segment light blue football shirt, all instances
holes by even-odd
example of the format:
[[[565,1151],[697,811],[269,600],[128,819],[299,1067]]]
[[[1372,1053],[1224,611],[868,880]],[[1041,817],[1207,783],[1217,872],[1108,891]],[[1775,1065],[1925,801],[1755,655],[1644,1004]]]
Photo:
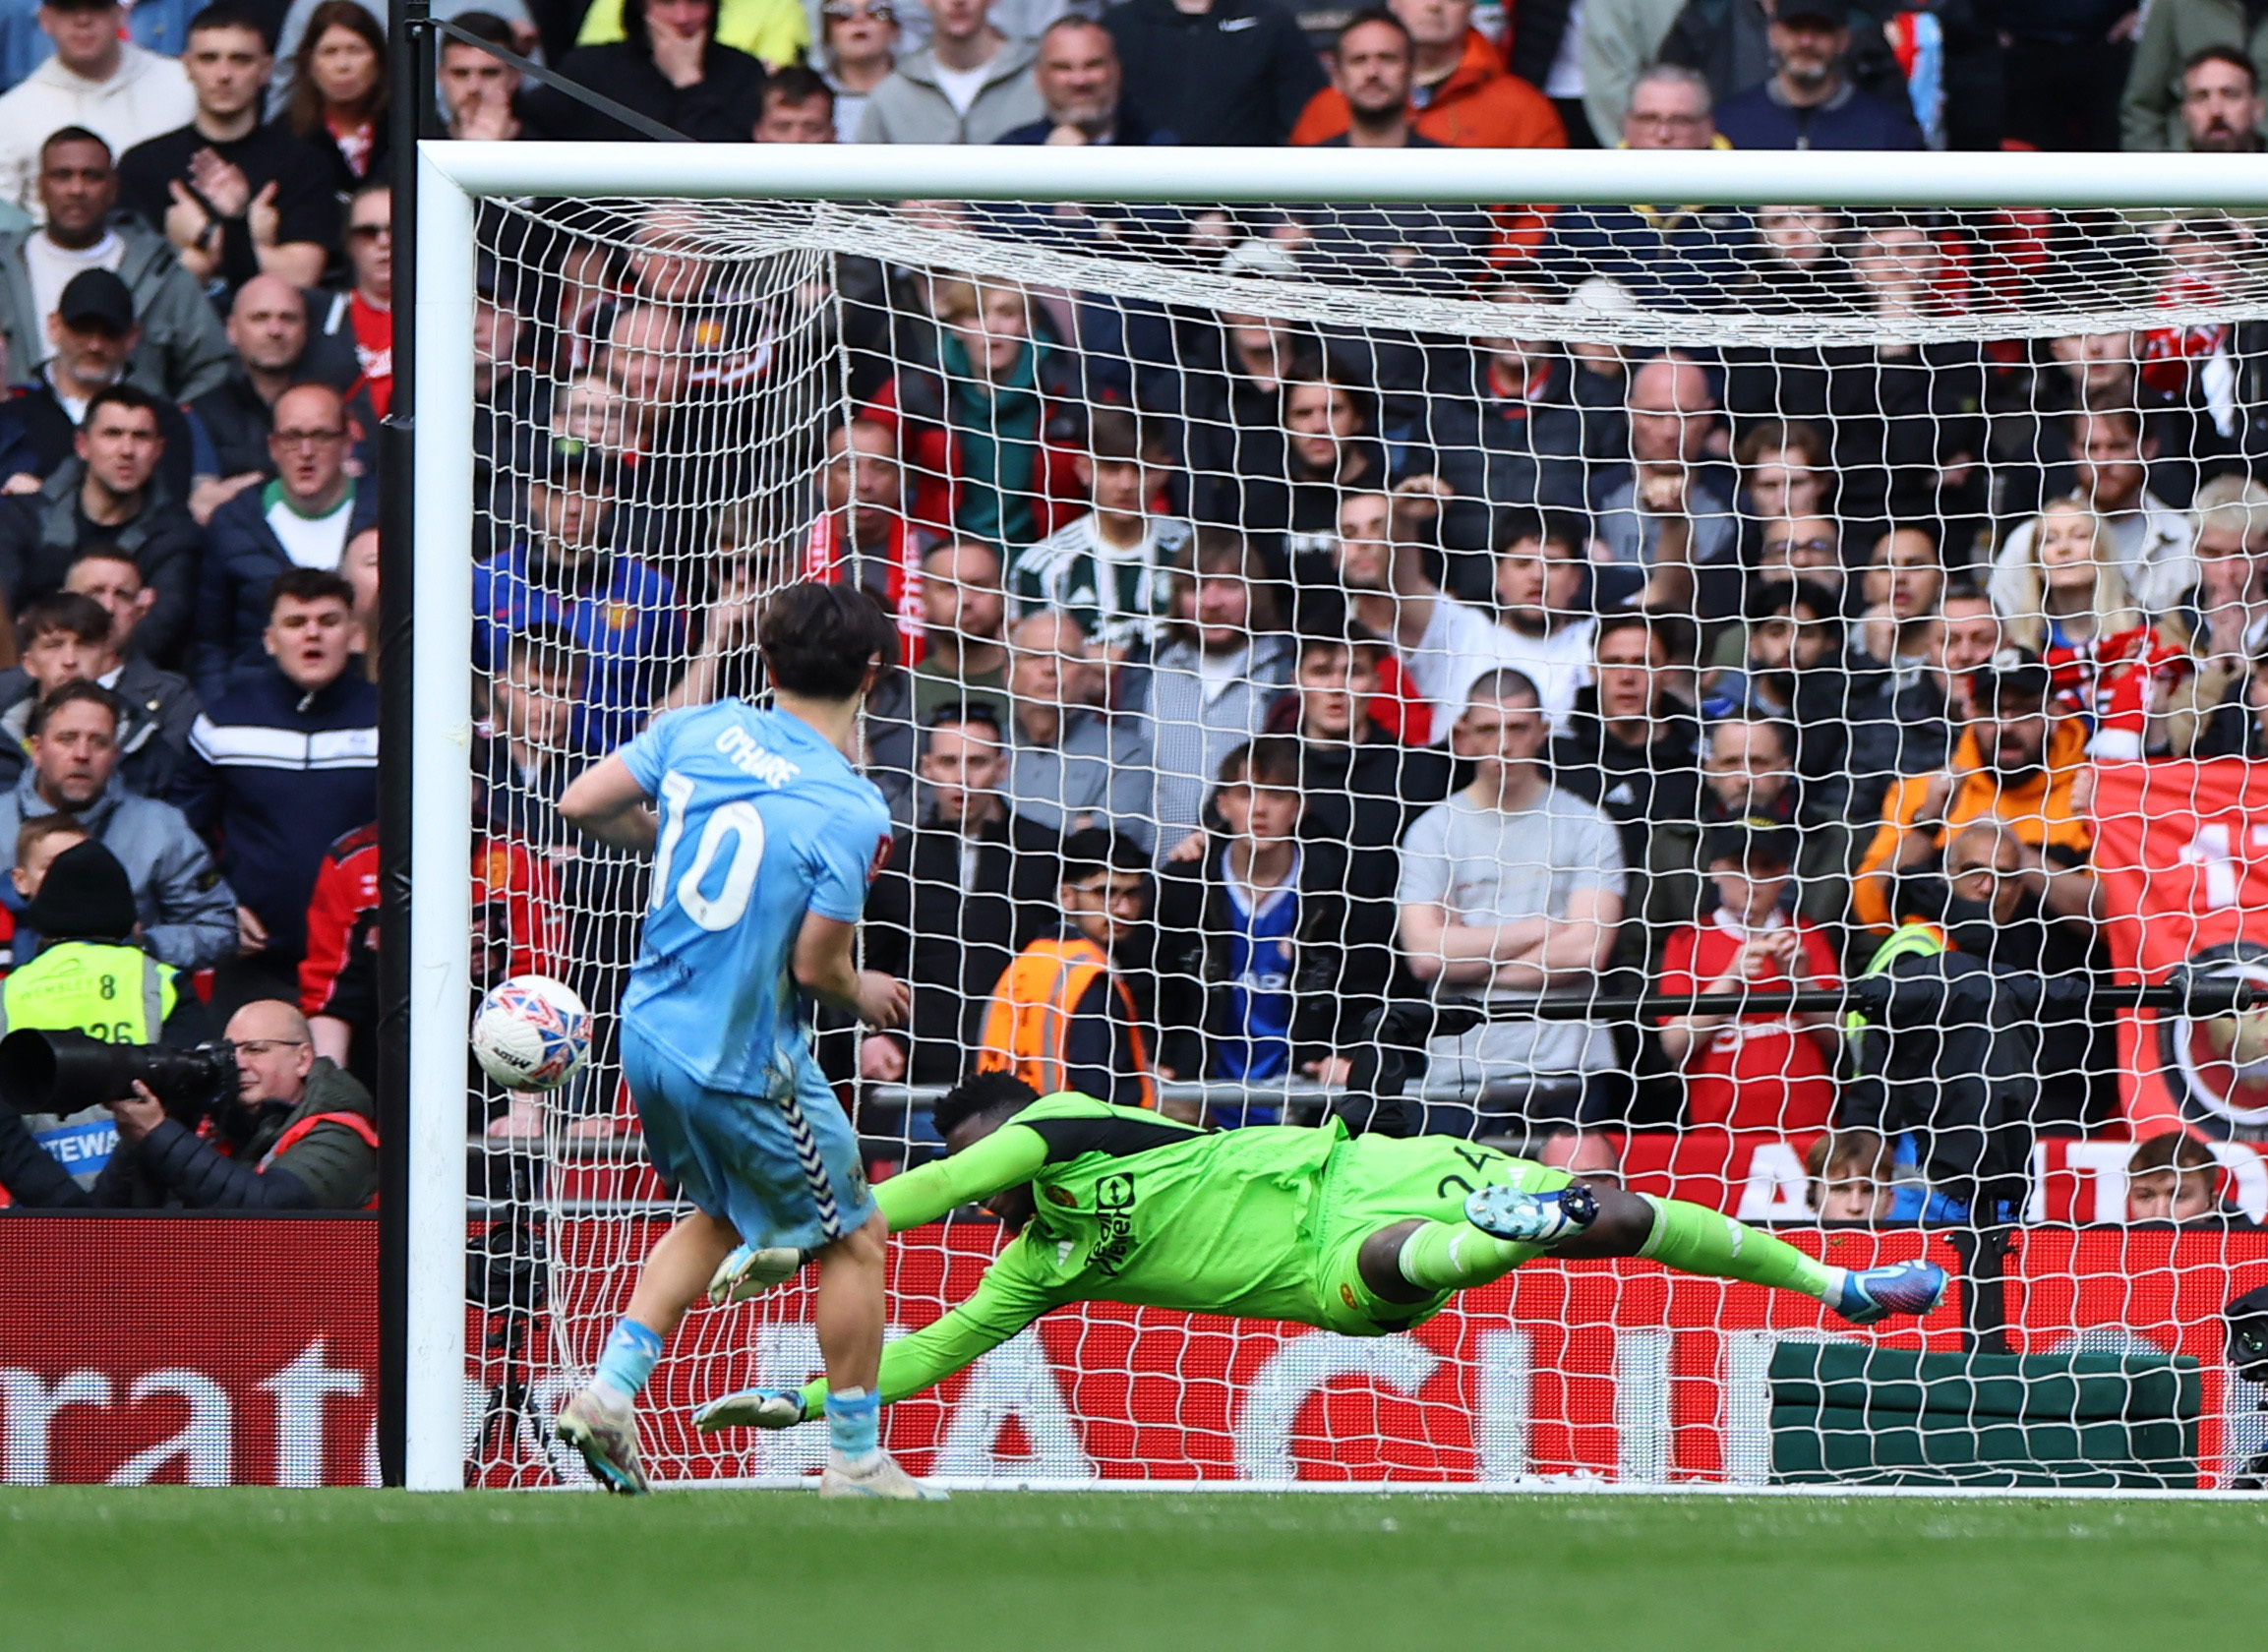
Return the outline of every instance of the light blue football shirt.
[[[640,951],[623,1002],[625,1023],[713,1089],[752,1094],[784,1095],[799,1075],[817,1076],[800,995],[789,969],[806,914],[856,922],[891,829],[883,795],[801,719],[735,699],[672,712],[658,719],[618,753],[660,812],[652,890]]]

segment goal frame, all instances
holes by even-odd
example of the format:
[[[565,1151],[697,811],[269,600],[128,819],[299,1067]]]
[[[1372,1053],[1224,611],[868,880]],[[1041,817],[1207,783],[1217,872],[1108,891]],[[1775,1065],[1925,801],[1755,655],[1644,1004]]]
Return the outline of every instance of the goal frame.
[[[474,206],[478,199],[582,195],[694,199],[849,200],[909,199],[1326,204],[1355,202],[1468,206],[1518,200],[1593,206],[1637,201],[1799,202],[1825,206],[2268,209],[2268,156],[1708,151],[1225,149],[473,143],[424,139],[415,149],[411,233],[395,240],[411,262],[410,360],[397,375],[411,393],[388,421],[415,429],[407,556],[388,562],[412,574],[414,626],[406,728],[389,715],[383,738],[410,747],[414,772],[405,861],[429,873],[416,887],[406,935],[407,1015],[389,1020],[388,1115],[409,1123],[384,1147],[405,1198],[388,1222],[406,1240],[384,1248],[382,1301],[400,1304],[398,1395],[381,1413],[399,1418],[401,1482],[414,1490],[461,1489],[466,1446],[464,1018],[469,986],[472,646]]]

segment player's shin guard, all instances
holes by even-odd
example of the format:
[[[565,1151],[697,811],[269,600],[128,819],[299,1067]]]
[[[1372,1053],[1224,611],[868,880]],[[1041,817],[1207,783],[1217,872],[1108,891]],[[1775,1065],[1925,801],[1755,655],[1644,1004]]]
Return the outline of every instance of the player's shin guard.
[[[1638,1254],[1684,1272],[1741,1280],[1799,1292],[1823,1301],[1838,1287],[1844,1270],[1820,1263],[1793,1246],[1702,1206],[1641,1194],[1655,1212],[1650,1235]]]

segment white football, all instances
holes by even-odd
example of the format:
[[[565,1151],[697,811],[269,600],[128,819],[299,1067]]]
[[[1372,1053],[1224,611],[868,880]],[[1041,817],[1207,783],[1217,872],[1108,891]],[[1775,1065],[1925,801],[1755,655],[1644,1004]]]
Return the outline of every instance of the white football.
[[[530,974],[512,977],[493,988],[480,1003],[471,1026],[471,1047],[481,1067],[498,1084],[513,1091],[538,1092],[554,1090],[574,1076],[589,1058],[592,1018],[578,995],[564,983],[546,976]]]

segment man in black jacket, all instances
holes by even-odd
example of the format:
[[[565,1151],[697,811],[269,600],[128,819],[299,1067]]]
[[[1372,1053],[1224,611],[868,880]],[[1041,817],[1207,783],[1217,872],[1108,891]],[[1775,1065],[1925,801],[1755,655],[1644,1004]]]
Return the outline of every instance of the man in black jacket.
[[[1283,145],[1309,99],[1326,85],[1326,75],[1297,23],[1276,0],[1128,0],[1107,10],[1104,23],[1116,41],[1126,95],[1153,122],[1191,147]]]
[[[118,775],[128,790],[146,796],[163,796],[187,748],[190,731],[199,711],[197,698],[183,678],[159,670],[138,655],[122,661],[115,648],[112,616],[92,597],[66,591],[39,599],[19,613],[17,627],[21,665],[0,675],[0,785],[12,786],[28,761],[27,738],[31,710],[40,698],[74,679],[89,678],[110,689],[119,702]]]
[[[1009,810],[998,787],[1006,769],[1001,732],[987,706],[949,705],[931,718],[924,731],[919,772],[926,803],[915,828],[895,834],[887,860],[868,894],[865,923],[869,966],[909,982],[914,999],[904,1031],[868,1033],[861,1042],[860,1073],[865,1081],[933,1084],[956,1082],[979,1040],[985,1003],[1004,971],[1023,946],[1053,927],[1061,847],[1057,835]]]
[[[1371,714],[1386,645],[1356,627],[1348,639],[1310,637],[1302,640],[1293,686],[1270,713],[1270,731],[1294,733],[1300,743],[1304,838],[1344,846],[1344,922],[1339,988],[1351,1001],[1372,1002],[1417,995],[1397,944],[1400,843],[1412,821],[1455,790],[1459,766],[1443,749],[1410,747],[1393,738]]]
[[[201,488],[192,502],[202,521],[238,493],[276,474],[269,447],[275,401],[293,384],[310,382],[347,387],[360,373],[350,342],[311,338],[307,293],[282,278],[264,274],[242,284],[230,305],[225,331],[235,356],[226,381],[189,402],[212,442],[216,463],[215,479]],[[349,412],[367,435],[375,434],[376,418],[367,405],[350,402]]]
[[[173,497],[159,469],[165,449],[163,403],[135,385],[115,384],[90,397],[76,440],[76,457],[62,463],[39,493],[11,502],[0,512],[0,584],[17,610],[62,587],[70,566],[84,551],[98,543],[131,553],[156,599],[139,630],[144,650],[162,664],[175,657],[190,620],[202,536],[183,503]]]
[[[1688,628],[1663,619],[1628,613],[1603,620],[1594,640],[1594,684],[1580,691],[1565,734],[1552,743],[1554,783],[1604,810],[1620,828],[1627,867],[1634,872],[1660,873],[1692,868],[1697,863],[1700,776],[1698,723],[1661,685],[1673,661],[1672,636],[1682,642]],[[1626,928],[1624,942],[1653,952],[1653,939],[1693,914],[1665,909],[1679,887],[1676,881],[1650,879],[1632,889],[1625,911],[1645,920]],[[1626,950],[1622,962],[1639,961]]]
[[[357,1081],[315,1052],[305,1018],[289,1003],[265,999],[244,1005],[226,1025],[236,1066],[235,1094],[211,1098],[207,1109],[168,1105],[138,1082],[131,1096],[112,1103],[120,1143],[91,1191],[81,1190],[58,1163],[32,1144],[14,1108],[0,1105],[0,1179],[21,1207],[78,1212],[90,1210],[177,1208],[250,1212],[366,1209],[377,1196],[378,1139],[373,1098]],[[197,1127],[197,1112],[208,1109],[215,1130],[204,1136]]]

